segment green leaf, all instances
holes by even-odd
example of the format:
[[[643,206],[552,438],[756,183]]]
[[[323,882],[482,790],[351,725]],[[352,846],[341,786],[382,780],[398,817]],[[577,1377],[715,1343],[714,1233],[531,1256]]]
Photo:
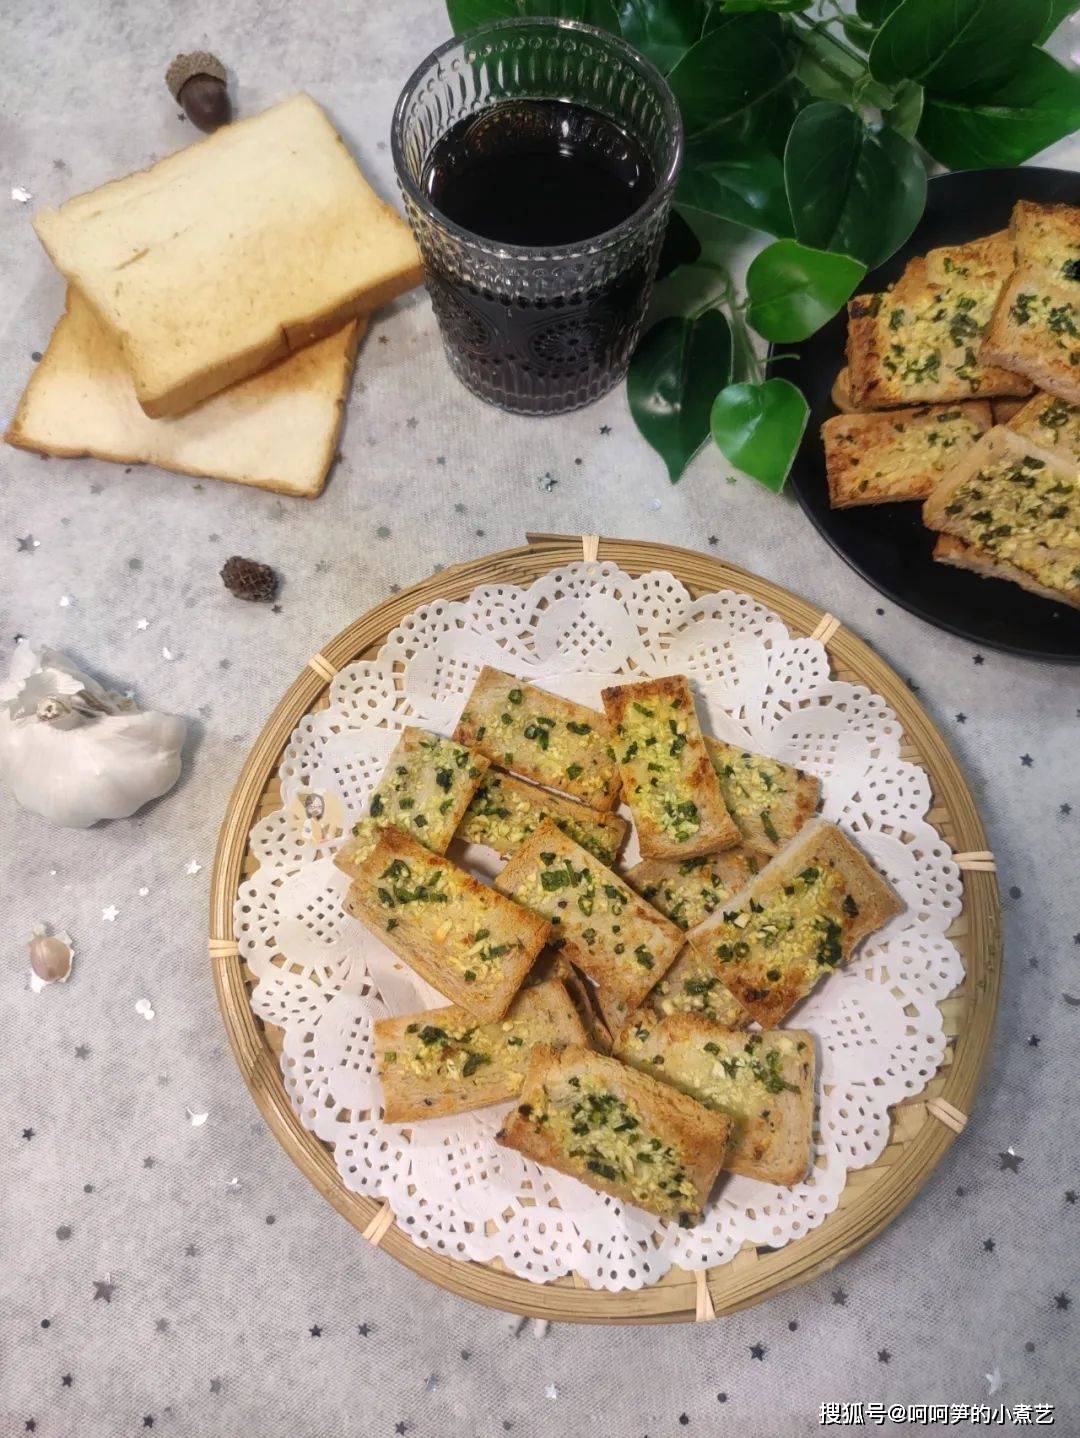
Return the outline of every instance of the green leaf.
[[[710,419],[711,434],[716,444],[731,463],[775,492],[782,490],[805,429],[809,411],[806,400],[798,389],[786,379],[774,378],[759,384],[747,383],[730,385],[715,397]]]
[[[859,18],[868,24],[875,27],[880,26],[897,7],[902,0],[856,0],[856,11]]]
[[[692,265],[701,257],[701,244],[692,227],[678,211],[673,209],[670,214],[658,261],[656,276],[657,281],[663,280],[681,266]]]
[[[646,441],[662,456],[672,481],[676,482],[709,434],[710,410],[714,396],[730,379],[732,358],[730,329],[723,314],[715,308],[694,317],[673,317],[661,320],[648,331],[633,355],[627,375],[627,395],[632,417]]]
[[[708,0],[615,0],[623,38],[644,54],[666,73],[701,36],[709,10]]]
[[[722,12],[727,14],[750,13],[770,11],[774,13],[797,12],[807,10],[815,0],[723,0]]]
[[[688,147],[676,193],[678,203],[749,228],[781,236],[791,236],[793,227],[784,187],[783,167],[778,157],[763,149],[747,149],[736,155],[712,155],[708,145]]]
[[[584,22],[620,34],[619,20],[613,0],[447,0],[447,10],[454,33],[459,34],[492,21],[529,16],[563,18]]]
[[[819,101],[803,110],[794,122],[785,151],[784,166],[786,190],[797,238],[803,245],[850,255],[872,268],[887,258],[910,236],[925,206],[927,180],[925,167],[915,147],[890,128],[867,125],[857,114],[842,105]]]
[[[454,34],[460,34],[488,22],[517,17],[522,13],[518,0],[447,0],[447,11]]]
[[[903,0],[884,23],[870,51],[869,64],[874,77],[887,84],[897,84],[904,79],[914,79],[938,95],[974,97],[990,92],[1016,72],[1026,51],[1042,32],[1048,16],[1050,0]]]
[[[868,51],[876,35],[876,27],[866,23],[854,16],[846,15],[840,15],[840,21],[841,27],[847,40],[863,51]]]
[[[1037,38],[1036,44],[1041,45],[1052,35],[1061,23],[1077,9],[1076,0],[1050,0],[1050,13],[1042,31]]]
[[[722,16],[714,28],[687,51],[667,76],[680,104],[687,137],[721,132],[736,144],[757,140],[773,148],[779,127],[789,125],[793,109],[791,94],[792,55],[778,16],[769,14]]]
[[[747,272],[748,322],[762,336],[772,341],[790,342],[807,338],[835,314],[852,294],[866,272],[865,264],[848,256],[807,247],[791,239],[781,239],[774,242],[755,257]]]
[[[1019,71],[992,96],[971,104],[928,93],[917,139],[939,163],[954,169],[1018,165],[1080,127],[1080,75],[1064,67],[1042,50],[1030,49]]]
[[[913,81],[905,81],[895,89],[893,103],[883,111],[883,117],[888,126],[908,140],[914,139],[922,116],[924,100],[924,91],[921,85]]]

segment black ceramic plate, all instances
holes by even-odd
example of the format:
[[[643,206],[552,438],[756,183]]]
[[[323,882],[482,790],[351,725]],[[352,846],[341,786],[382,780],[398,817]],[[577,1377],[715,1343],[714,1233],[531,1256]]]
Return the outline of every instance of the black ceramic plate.
[[[926,621],[975,642],[1035,658],[1080,663],[1080,611],[1030,594],[1012,582],[991,580],[932,561],[933,535],[921,525],[919,504],[907,503],[832,510],[829,503],[820,425],[836,411],[829,396],[834,381],[845,362],[846,316],[843,312],[802,345],[777,347],[798,357],[779,362],[771,372],[788,377],[802,389],[811,407],[807,430],[789,481],[806,514],[838,553],[879,591]],[[965,242],[1006,227],[1016,199],[1080,203],[1080,175],[1051,169],[1017,168],[950,173],[930,180],[925,214],[907,244],[863,281],[860,290],[877,291],[897,280],[909,260],[937,246]]]

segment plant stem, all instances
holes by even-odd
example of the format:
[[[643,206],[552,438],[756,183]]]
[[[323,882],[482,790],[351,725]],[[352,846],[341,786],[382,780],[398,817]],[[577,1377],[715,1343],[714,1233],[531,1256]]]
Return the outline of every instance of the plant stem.
[[[866,73],[865,60],[829,30],[829,20],[812,20],[796,15],[792,17],[799,38],[821,68],[834,79],[843,83],[852,84]]]

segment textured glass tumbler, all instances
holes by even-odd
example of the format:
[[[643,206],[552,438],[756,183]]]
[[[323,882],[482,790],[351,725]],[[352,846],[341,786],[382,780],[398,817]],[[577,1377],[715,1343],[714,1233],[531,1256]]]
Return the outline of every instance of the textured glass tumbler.
[[[469,389],[487,401],[516,413],[557,414],[588,404],[609,390],[625,373],[647,305],[682,156],[682,122],[675,97],[657,69],[616,36],[575,22],[529,17],[496,22],[449,41],[433,52],[408,79],[395,110],[392,134],[393,157],[405,207],[425,265],[427,284],[452,369]],[[656,178],[654,188],[639,209],[613,229],[571,245],[535,248],[494,242],[461,228],[442,215],[424,191],[424,169],[435,146],[455,124],[503,101],[556,100],[587,107],[614,122],[645,150]]]

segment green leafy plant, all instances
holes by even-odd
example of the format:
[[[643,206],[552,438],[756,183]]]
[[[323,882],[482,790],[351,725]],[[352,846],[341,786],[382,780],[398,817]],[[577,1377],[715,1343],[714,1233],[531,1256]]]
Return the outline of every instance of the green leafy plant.
[[[1080,127],[1080,78],[1040,47],[1077,5],[1071,0],[857,0],[852,13],[835,0],[446,0],[455,32],[510,15],[559,15],[619,32],[666,74],[682,110],[687,147],[661,266],[657,300],[668,313],[645,333],[631,362],[626,386],[631,415],[676,482],[709,435],[731,463],[778,492],[783,486],[806,424],[807,405],[795,385],[769,371],[784,364],[782,350],[762,360],[760,339],[782,344],[805,339],[841,309],[871,268],[881,264],[909,238],[925,206],[928,160],[954,169],[1016,165]],[[748,267],[742,296],[730,275],[728,255],[750,232],[772,237]]]

